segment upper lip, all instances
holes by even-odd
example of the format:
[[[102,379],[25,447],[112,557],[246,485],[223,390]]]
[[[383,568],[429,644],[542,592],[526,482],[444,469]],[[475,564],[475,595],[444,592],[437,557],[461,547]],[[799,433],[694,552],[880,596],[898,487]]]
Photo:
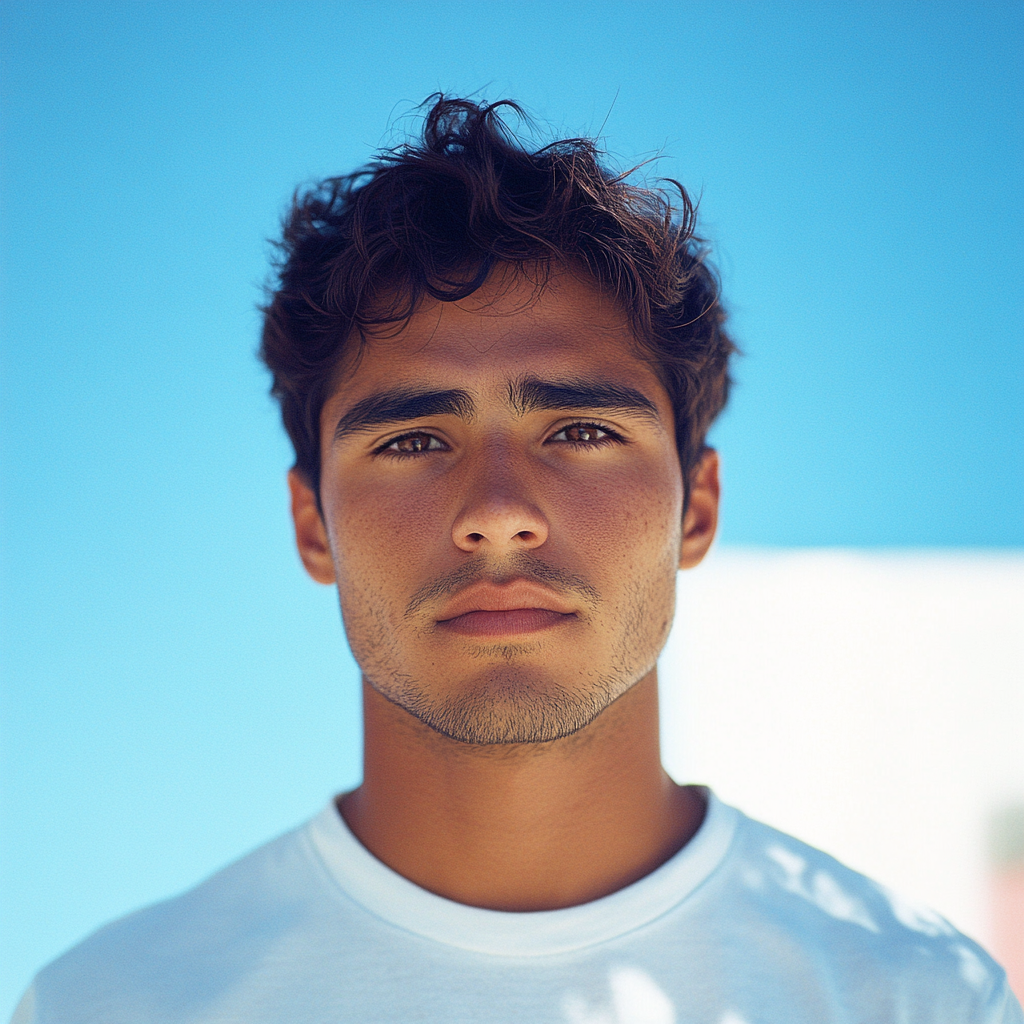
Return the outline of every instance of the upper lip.
[[[521,579],[501,584],[484,581],[473,583],[458,593],[440,609],[437,621],[444,622],[468,613],[484,611],[498,612],[525,609],[543,609],[565,614],[574,614],[576,608],[548,587],[532,581]]]

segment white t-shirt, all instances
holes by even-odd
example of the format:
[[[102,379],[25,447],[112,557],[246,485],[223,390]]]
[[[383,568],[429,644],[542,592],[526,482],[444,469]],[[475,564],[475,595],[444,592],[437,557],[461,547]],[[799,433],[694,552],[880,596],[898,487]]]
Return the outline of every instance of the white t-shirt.
[[[984,951],[933,913],[917,909],[813,848],[752,820],[710,796],[707,817],[692,841],[655,872],[619,892],[585,905],[557,911],[510,913],[471,908],[433,895],[386,868],[353,838],[333,804],[304,826],[264,846],[184,894],[108,925],[41,971],[13,1018],[16,1024],[336,1024],[344,1022],[515,1022],[519,1024],[910,1024],[1020,1024],[1024,1019],[1001,970]]]

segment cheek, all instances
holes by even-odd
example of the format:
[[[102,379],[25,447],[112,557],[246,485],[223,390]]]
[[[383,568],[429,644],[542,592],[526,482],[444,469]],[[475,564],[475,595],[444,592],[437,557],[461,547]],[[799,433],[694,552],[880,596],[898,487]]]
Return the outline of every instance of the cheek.
[[[674,574],[681,542],[683,490],[677,462],[667,457],[637,460],[628,467],[575,479],[559,489],[551,501],[553,537],[561,534],[582,557],[593,560],[594,572],[612,581],[666,572]]]
[[[450,539],[451,531],[449,503],[441,488],[404,488],[393,484],[388,487],[355,484],[335,487],[325,502],[325,515],[328,521],[339,579],[356,582],[368,572],[388,580],[407,575],[439,548],[438,544]]]

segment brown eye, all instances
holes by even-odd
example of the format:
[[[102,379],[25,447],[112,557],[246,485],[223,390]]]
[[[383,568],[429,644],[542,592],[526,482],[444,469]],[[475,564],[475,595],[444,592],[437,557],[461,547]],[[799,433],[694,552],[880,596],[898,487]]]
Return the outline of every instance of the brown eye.
[[[552,436],[551,441],[561,441],[573,444],[592,444],[607,441],[614,436],[611,432],[594,424],[577,423],[564,428]]]
[[[434,436],[424,432],[415,432],[398,438],[387,445],[387,450],[404,454],[418,454],[430,450],[440,449],[443,444]]]

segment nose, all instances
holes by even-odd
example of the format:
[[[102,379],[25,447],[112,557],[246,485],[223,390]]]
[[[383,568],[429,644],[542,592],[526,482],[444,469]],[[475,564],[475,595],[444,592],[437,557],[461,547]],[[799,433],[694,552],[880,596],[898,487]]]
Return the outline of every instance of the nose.
[[[534,549],[544,544],[548,537],[549,525],[545,516],[531,499],[530,488],[523,479],[526,474],[512,465],[509,453],[491,450],[472,469],[465,501],[453,524],[453,541],[460,550],[474,553],[488,551],[495,554]]]

